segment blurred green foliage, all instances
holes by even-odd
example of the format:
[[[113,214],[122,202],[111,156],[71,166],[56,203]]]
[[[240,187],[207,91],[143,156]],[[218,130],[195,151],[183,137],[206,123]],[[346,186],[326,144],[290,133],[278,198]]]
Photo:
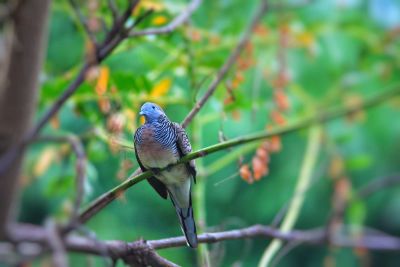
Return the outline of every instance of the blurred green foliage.
[[[330,107],[352,105],[400,83],[400,44],[399,23],[391,13],[400,12],[400,5],[397,1],[318,0],[299,6],[295,1],[279,2],[282,8],[271,8],[251,40],[251,49],[247,48],[242,59],[251,62],[248,68],[235,67],[188,128],[194,148],[200,148],[219,142],[219,131],[228,139],[261,130],[272,124],[270,115],[277,108],[273,95],[282,62],[279,55],[284,54],[284,71],[289,77],[283,90],[291,106],[284,114],[287,124]],[[45,129],[46,134],[73,133],[82,139],[88,159],[85,204],[117,185],[137,167],[133,150],[114,145],[115,140],[132,145],[132,134],[139,124],[138,109],[144,101],[151,100],[161,104],[173,121],[181,121],[199,97],[204,93],[210,81],[234,47],[258,5],[258,1],[222,0],[205,0],[190,22],[169,35],[132,38],[124,41],[99,68],[93,70],[86,81]],[[295,229],[306,229],[327,224],[332,208],[332,195],[335,190],[335,182],[330,171],[334,158],[343,162],[342,175],[351,184],[350,195],[369,182],[399,171],[400,147],[400,103],[399,98],[350,118],[339,119],[324,125],[323,147]],[[201,159],[198,182],[203,184],[206,191],[195,190],[195,199],[204,192],[205,203],[195,203],[197,209],[205,208],[207,230],[230,229],[257,224],[270,224],[278,213],[291,200],[305,149],[305,130],[283,137],[281,150],[271,156],[268,175],[251,185],[239,177],[238,159],[243,156],[243,163],[251,163],[257,144],[252,144],[213,154]],[[25,162],[23,199],[21,205],[20,220],[40,224],[49,215],[64,221],[68,217],[74,197],[75,157],[68,145],[52,144],[35,144],[30,149]],[[117,239],[131,241],[139,239],[160,239],[181,234],[175,213],[169,201],[164,201],[145,183],[139,183],[93,218],[86,226],[100,239]],[[76,75],[88,49],[88,39],[67,1],[54,1],[51,13],[49,40],[37,118],[50,106]],[[380,191],[365,199],[351,198],[344,219],[345,224],[363,226],[400,236],[400,188],[392,187]],[[330,266],[327,262],[333,259],[336,266],[365,266],[366,261],[375,266],[400,266],[400,255],[392,253],[368,252],[363,254],[351,249],[303,246],[297,247],[279,261],[278,266]],[[231,241],[209,246],[213,266],[256,266],[269,240],[254,239]],[[157,27],[157,19],[169,21],[186,5],[186,1],[148,1],[162,6],[140,28]],[[186,248],[174,248],[159,251],[162,256],[183,266],[193,266],[196,262],[196,251]],[[105,1],[93,1],[99,6],[95,13],[90,13],[86,1],[80,1],[84,14],[95,23],[101,18],[109,25],[112,18]],[[239,74],[243,76],[233,90],[235,101],[223,104],[228,95],[227,84],[235,82]],[[71,254],[72,267],[87,265],[87,255]],[[89,256],[96,266],[104,266],[104,259]],[[106,91],[99,93],[99,79],[106,79]],[[288,38],[286,47],[281,46],[282,33]],[[101,26],[97,26],[97,38],[103,38]],[[98,75],[108,68],[109,78]],[[125,1],[116,1],[121,9],[125,6]]]

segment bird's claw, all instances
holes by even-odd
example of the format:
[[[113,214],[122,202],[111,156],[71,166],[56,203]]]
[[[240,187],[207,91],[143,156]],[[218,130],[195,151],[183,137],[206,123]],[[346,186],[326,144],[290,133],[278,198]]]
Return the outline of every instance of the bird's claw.
[[[171,164],[166,166],[166,169],[169,173],[172,169],[173,165]]]

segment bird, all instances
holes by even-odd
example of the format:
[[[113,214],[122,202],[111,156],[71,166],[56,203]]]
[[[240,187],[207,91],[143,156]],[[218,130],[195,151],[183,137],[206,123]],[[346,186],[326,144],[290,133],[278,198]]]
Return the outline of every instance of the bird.
[[[198,242],[192,205],[191,190],[193,185],[196,181],[196,169],[194,160],[181,164],[175,165],[180,159],[192,151],[191,145],[186,131],[177,122],[171,122],[161,107],[154,103],[146,102],[141,107],[139,114],[145,118],[145,123],[137,129],[134,135],[134,143],[136,159],[140,167],[143,172],[148,170],[152,171],[153,176],[147,179],[149,183],[164,200],[169,196],[178,216],[181,228],[185,236],[187,245],[193,248],[197,247]]]

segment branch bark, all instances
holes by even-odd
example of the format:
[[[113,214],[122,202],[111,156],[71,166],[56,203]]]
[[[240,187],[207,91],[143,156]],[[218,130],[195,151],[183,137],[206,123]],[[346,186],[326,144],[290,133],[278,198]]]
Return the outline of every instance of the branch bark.
[[[11,148],[20,146],[26,134],[30,127],[36,104],[38,89],[38,78],[42,65],[44,52],[48,11],[50,0],[31,0],[27,1],[21,1],[16,7],[10,18],[10,24],[13,24],[11,32],[11,45],[8,50],[9,58],[8,64],[2,71],[0,85],[0,134],[1,138],[0,151],[2,155]],[[23,158],[18,150],[12,153],[13,159],[9,164],[9,168],[0,174],[0,239],[5,238],[8,221],[12,218],[11,213],[15,204],[18,180],[21,162]]]
[[[310,117],[287,125],[282,127],[278,127],[274,129],[236,138],[207,147],[191,153],[187,155],[175,164],[184,163],[194,159],[232,147],[272,137],[278,135],[282,136],[311,126],[315,124],[324,123],[353,113],[359,110],[371,108],[400,94],[400,87],[395,87],[394,89],[388,90],[369,99],[358,105],[347,107],[343,107],[321,112]],[[126,181],[95,199],[87,208],[83,210],[80,216],[80,222],[84,223],[96,214],[130,187],[152,176],[152,173],[149,171],[136,175],[136,171],[128,177]],[[171,166],[167,166],[165,169],[169,168]]]

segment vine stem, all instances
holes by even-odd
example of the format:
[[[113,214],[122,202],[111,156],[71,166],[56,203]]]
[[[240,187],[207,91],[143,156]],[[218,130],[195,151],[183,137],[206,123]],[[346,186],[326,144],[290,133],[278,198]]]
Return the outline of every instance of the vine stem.
[[[318,158],[319,151],[322,139],[322,129],[320,125],[315,125],[309,129],[307,146],[300,172],[299,178],[289,208],[280,228],[283,233],[287,233],[291,231],[298,217],[305,198],[306,190],[309,186],[312,177],[312,173]],[[282,246],[282,240],[274,239],[269,245],[264,252],[258,267],[267,267],[276,253]]]
[[[207,218],[205,198],[205,178],[200,176],[195,187],[193,187],[193,196],[195,200],[193,204],[194,208],[195,217],[197,221],[197,229],[199,235],[205,232],[207,228]],[[198,265],[200,266],[207,267],[211,266],[210,259],[210,255],[207,242],[203,244],[199,244],[197,251],[198,259]],[[203,125],[199,119],[192,125],[193,135],[195,141],[197,146],[201,147],[203,143],[201,133]],[[204,166],[202,158],[196,161],[196,165],[199,172],[200,173],[204,174]]]

